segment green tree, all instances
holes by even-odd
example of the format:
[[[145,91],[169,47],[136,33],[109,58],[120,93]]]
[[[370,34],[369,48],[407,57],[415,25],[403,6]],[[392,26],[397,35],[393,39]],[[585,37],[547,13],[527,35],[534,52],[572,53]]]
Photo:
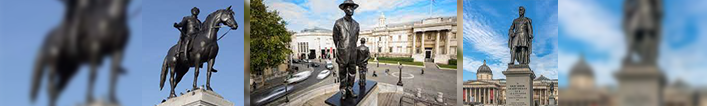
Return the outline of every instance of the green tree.
[[[250,46],[250,73],[262,73],[265,69],[275,67],[287,61],[287,57],[291,54],[291,50],[288,46],[291,41],[291,34],[285,27],[287,23],[279,16],[277,11],[267,11],[268,7],[263,4],[263,0],[251,0],[250,5]],[[262,82],[264,83],[264,79],[261,75]]]

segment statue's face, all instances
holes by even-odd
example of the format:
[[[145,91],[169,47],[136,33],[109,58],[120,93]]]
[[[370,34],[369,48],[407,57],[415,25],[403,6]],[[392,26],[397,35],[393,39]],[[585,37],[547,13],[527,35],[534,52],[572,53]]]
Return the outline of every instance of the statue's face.
[[[344,12],[345,12],[347,16],[351,16],[354,15],[354,10],[353,6],[349,5],[344,7]]]
[[[520,16],[524,16],[525,10],[523,7],[520,7],[519,10],[519,14]]]

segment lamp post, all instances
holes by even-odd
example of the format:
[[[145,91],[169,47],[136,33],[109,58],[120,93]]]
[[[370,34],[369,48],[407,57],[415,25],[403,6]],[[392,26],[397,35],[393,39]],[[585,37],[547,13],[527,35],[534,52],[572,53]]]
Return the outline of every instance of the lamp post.
[[[403,86],[402,79],[401,81],[402,72],[402,68],[403,68],[402,64],[398,62],[399,66],[398,69],[399,67],[399,81],[397,83],[398,86]]]

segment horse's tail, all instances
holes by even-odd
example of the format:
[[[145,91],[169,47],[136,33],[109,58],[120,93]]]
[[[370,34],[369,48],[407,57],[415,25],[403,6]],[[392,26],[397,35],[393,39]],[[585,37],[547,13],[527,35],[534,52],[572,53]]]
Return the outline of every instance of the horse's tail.
[[[44,50],[40,50],[40,51],[35,61],[35,65],[33,70],[31,90],[30,93],[31,93],[30,96],[31,101],[32,101],[36,100],[38,93],[38,91],[43,80],[44,68],[46,59]]]
[[[168,68],[169,67],[167,63],[168,59],[166,57],[163,62],[162,71],[161,69],[160,84],[160,90],[164,89],[163,88],[166,77],[167,72]]]

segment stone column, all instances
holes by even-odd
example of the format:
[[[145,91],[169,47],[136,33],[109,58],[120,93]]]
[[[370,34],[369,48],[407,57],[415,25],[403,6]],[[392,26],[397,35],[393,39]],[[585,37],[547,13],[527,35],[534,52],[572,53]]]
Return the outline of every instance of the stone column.
[[[422,32],[421,41],[421,46],[420,47],[421,51],[423,51],[425,50],[424,45],[425,47],[425,39],[426,41],[425,37],[426,39],[425,34],[426,36],[425,32]],[[422,54],[426,54],[423,52],[422,52]]]
[[[435,53],[434,53],[436,57],[439,53],[440,55],[439,42],[441,34],[441,31],[437,31],[437,33],[435,41],[435,45],[434,50],[435,48]]]
[[[476,88],[476,91],[475,96],[476,94],[475,98],[475,102],[480,102],[481,98],[480,100],[480,89],[478,88]]]
[[[448,31],[446,35],[445,51],[445,52],[448,56],[450,54],[449,51],[450,51],[451,39],[452,32],[450,31]]]
[[[416,39],[417,33],[413,33],[412,47],[411,45],[412,49],[413,47],[411,54],[415,54],[416,52],[416,48],[415,43],[416,45]]]

